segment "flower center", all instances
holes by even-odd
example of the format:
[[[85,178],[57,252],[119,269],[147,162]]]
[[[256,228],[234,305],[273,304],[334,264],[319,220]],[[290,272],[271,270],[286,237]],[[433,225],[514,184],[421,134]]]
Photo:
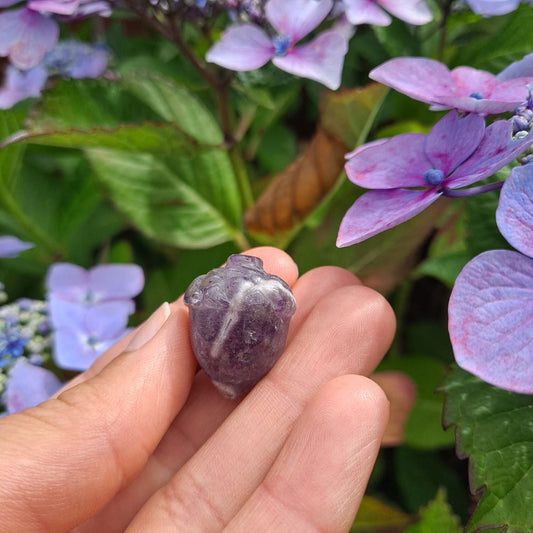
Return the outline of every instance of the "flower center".
[[[482,100],[484,98],[482,93],[478,92],[472,92],[469,96],[477,100]]]
[[[290,43],[290,39],[288,36],[284,36],[276,35],[272,40],[276,57],[277,56],[285,56],[288,51]]]
[[[441,170],[432,168],[424,172],[423,177],[424,179],[429,185],[436,186],[441,184],[444,178],[444,174]]]

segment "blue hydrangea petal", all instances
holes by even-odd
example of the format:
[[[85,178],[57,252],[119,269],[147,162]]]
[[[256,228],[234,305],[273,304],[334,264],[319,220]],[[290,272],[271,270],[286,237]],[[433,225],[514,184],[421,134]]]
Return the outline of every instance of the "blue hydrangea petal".
[[[11,258],[17,257],[19,253],[23,252],[34,247],[34,243],[26,242],[22,241],[16,237],[12,236],[0,236],[0,257]]]

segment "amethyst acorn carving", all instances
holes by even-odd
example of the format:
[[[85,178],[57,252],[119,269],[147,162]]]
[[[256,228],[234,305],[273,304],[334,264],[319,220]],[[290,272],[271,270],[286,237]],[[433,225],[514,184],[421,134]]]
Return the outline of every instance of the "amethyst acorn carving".
[[[253,387],[272,367],[284,349],[290,320],[296,309],[295,299],[288,285],[281,279],[264,271],[261,258],[242,255],[231,255],[224,267],[218,268],[196,278],[185,292],[184,300],[190,311],[190,333],[193,350],[201,367],[224,396],[234,398],[243,394]]]

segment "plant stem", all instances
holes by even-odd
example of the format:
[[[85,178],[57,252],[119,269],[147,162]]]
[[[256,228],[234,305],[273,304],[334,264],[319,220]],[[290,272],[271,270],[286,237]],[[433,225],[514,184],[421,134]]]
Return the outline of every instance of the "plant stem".
[[[57,258],[61,257],[63,253],[60,245],[53,240],[32,221],[24,212],[7,189],[0,186],[0,202],[11,216],[17,220],[26,232],[28,236],[34,243],[48,252],[52,257]]]
[[[441,9],[442,15],[440,23],[439,41],[438,45],[437,58],[439,61],[443,61],[446,44],[447,36],[447,21],[451,11],[452,0],[444,0]]]

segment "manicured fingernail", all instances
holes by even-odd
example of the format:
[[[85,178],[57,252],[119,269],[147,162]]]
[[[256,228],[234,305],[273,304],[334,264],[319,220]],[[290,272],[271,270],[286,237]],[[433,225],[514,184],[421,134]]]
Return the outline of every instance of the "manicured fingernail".
[[[169,305],[166,301],[138,328],[138,330],[124,351],[132,351],[137,350],[149,342],[154,337],[164,324],[172,312]]]

